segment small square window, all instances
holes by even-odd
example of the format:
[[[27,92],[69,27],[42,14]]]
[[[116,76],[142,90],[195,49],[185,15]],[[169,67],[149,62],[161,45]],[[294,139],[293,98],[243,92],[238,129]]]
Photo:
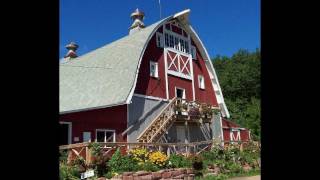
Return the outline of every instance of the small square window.
[[[153,77],[158,78],[158,63],[151,61],[150,62],[150,76]]]
[[[96,129],[96,142],[115,142],[115,131],[113,130],[98,129],[97,131]]]
[[[200,75],[198,76],[199,86],[200,89],[205,89],[205,85],[204,78],[202,75]]]

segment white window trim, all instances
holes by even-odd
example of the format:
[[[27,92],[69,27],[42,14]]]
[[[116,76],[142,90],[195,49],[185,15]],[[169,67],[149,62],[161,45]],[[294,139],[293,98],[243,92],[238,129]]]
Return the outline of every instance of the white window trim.
[[[200,89],[205,89],[205,80],[203,75],[198,75],[198,85]],[[202,78],[203,82],[203,87],[202,87],[200,79]]]
[[[69,122],[61,121],[58,123],[63,124],[67,124],[68,126],[68,144],[72,144],[72,122]]]
[[[189,53],[182,51],[181,52],[181,48],[180,39],[181,39],[185,42],[189,43],[189,39],[187,37],[183,37],[185,36],[179,34],[172,31],[165,30],[164,33],[164,37],[166,33],[167,35],[168,33],[168,39],[169,45],[168,47],[165,43],[165,39],[164,42],[164,44],[163,42],[165,48],[170,48],[168,49],[174,50],[183,54],[187,55],[192,52],[189,51]],[[175,47],[170,47],[170,35],[174,36],[173,37],[173,46],[175,46],[175,37],[178,37],[179,40],[178,45],[178,49],[173,48]],[[185,51],[187,51],[186,48]]]
[[[156,39],[157,47],[162,48],[164,47],[164,36],[163,38],[164,35],[162,33],[158,32],[156,32]],[[158,38],[160,35],[160,46],[158,46]]]
[[[150,61],[150,70],[149,68],[150,72],[150,76],[153,77],[158,78],[159,77],[158,70],[158,63],[153,61]],[[155,67],[155,71],[154,69],[155,72],[154,75],[152,75],[151,68],[153,66]]]
[[[97,142],[97,134],[98,130],[99,132],[103,132],[102,131],[106,133],[107,132],[113,132],[113,142],[116,142],[116,131],[111,129],[96,129],[95,132],[95,142]],[[106,136],[104,136],[104,143],[106,143]]]

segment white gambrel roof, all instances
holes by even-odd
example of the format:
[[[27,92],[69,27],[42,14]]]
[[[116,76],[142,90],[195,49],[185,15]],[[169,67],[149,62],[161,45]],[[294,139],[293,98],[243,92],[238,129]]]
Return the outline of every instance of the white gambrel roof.
[[[191,10],[186,10],[161,20],[139,31],[99,48],[84,55],[68,61],[61,61],[59,68],[60,72],[60,79],[59,83],[60,93],[59,98],[60,102],[59,108],[61,114],[65,113],[95,109],[112,106],[126,104],[130,103],[135,87],[140,64],[144,52],[149,41],[158,28],[164,23],[176,18],[183,24],[185,24],[184,28],[189,32],[200,50],[203,57],[210,61],[206,61],[207,67],[213,76],[211,80],[216,79],[219,87],[216,94],[222,97],[222,106],[221,108],[226,111],[226,116],[229,116],[228,110],[226,109],[219,84],[214,70],[209,57],[202,43],[188,22],[188,15]]]

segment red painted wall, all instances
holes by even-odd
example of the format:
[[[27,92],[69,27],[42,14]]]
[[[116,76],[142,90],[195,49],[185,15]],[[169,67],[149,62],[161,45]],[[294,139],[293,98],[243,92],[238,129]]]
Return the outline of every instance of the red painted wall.
[[[60,115],[59,121],[72,122],[72,143],[76,143],[83,142],[83,132],[91,132],[91,138],[93,142],[95,139],[95,129],[111,129],[116,131],[116,142],[126,142],[126,136],[124,137],[121,136],[121,133],[126,130],[127,126],[127,105],[122,105],[118,106],[101,109],[78,112]],[[79,142],[74,142],[74,137],[79,137]]]
[[[154,35],[147,46],[146,50],[142,59],[138,75],[137,84],[136,83],[135,93],[140,94],[157,97],[166,98],[166,93],[165,72],[164,70],[165,68],[163,52],[163,48],[158,48],[156,44],[156,35]],[[150,77],[150,62],[151,60],[155,62],[158,62],[158,67],[159,71],[158,72],[159,78]],[[158,32],[162,32],[162,27],[158,28]]]
[[[240,126],[235,123],[225,119],[223,119],[222,124],[224,128],[223,129],[224,140],[226,141],[230,141],[230,129],[233,128],[239,128]],[[249,130],[245,129],[246,130],[240,130],[240,133],[241,141],[249,141],[250,139],[249,134]],[[237,136],[236,132],[234,132],[235,137]]]
[[[156,34],[151,39],[147,47],[142,60],[140,67],[136,86],[135,93],[150,96],[158,97],[162,98],[166,98],[166,90],[165,67],[164,60],[163,49],[156,46]],[[209,74],[204,61],[197,48],[197,60],[193,62],[194,79],[195,93],[195,99],[198,101],[216,106],[218,106],[213,87],[210,79]],[[175,86],[180,87],[186,89],[186,98],[189,100],[193,100],[193,96],[192,81],[170,75],[168,75],[169,98],[173,98],[175,95]],[[158,62],[158,70],[159,78],[150,77],[150,61]],[[198,81],[198,75],[203,75],[205,80],[205,89],[203,90],[199,88]],[[162,33],[162,26],[157,31]],[[177,29],[175,26],[175,32]],[[194,42],[191,43],[194,44]]]
[[[201,102],[207,103],[217,107],[218,105],[214,90],[210,77],[203,58],[200,53],[197,47],[196,46],[197,52],[196,54],[197,60],[193,60],[194,83],[195,91],[195,99]],[[198,77],[200,75],[204,76],[205,84],[205,88],[204,90],[199,88],[199,84]]]
[[[192,84],[191,80],[189,80],[178,77],[172,75],[168,75],[168,80],[169,98],[171,99],[175,97],[175,92],[176,94],[175,87],[176,87],[180,88],[185,89],[186,97],[187,101],[191,101],[193,100],[192,96]]]

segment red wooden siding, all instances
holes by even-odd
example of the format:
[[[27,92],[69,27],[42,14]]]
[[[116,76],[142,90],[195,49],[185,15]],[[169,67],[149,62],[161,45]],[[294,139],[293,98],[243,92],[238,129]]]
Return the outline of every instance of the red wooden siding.
[[[188,101],[192,101],[193,100],[192,89],[192,85],[191,80],[189,80],[174,76],[170,75],[168,75],[168,79],[169,85],[168,83],[169,93],[169,98],[171,99],[175,97],[176,91],[176,87],[179,88],[185,89],[186,97],[186,98]]]
[[[230,139],[230,129],[233,128],[239,128],[241,127],[237,124],[228,120],[224,119],[222,120],[223,130],[224,140],[227,141],[231,140]],[[249,130],[245,129],[244,130],[240,130],[240,135],[241,141],[249,141],[250,139]],[[235,131],[233,132],[235,137],[237,136],[237,131]]]
[[[135,93],[150,96],[158,97],[162,98],[166,98],[166,90],[165,67],[164,60],[163,49],[156,46],[156,34],[151,39],[147,47],[142,60],[139,71],[138,78],[136,86]],[[197,47],[197,60],[193,60],[193,64],[195,95],[195,100],[213,105],[218,106],[213,87],[210,79],[209,74],[202,56],[201,56]],[[173,98],[175,95],[175,87],[185,88],[186,92],[186,98],[189,100],[193,100],[193,94],[192,81],[170,75],[168,75],[169,98]],[[158,62],[158,72],[159,78],[150,77],[150,60]],[[198,81],[198,75],[203,75],[205,82],[205,89],[203,90],[199,88]],[[180,28],[176,26],[172,26],[175,31]],[[176,70],[174,66],[170,66],[170,70]],[[162,26],[157,31],[162,33]],[[167,58],[168,62],[168,66],[170,63],[170,58]],[[176,54],[169,52],[172,57]],[[182,73],[187,74],[186,68]],[[183,31],[178,31],[182,34]],[[170,25],[165,25],[168,27]],[[179,66],[176,64],[177,68]],[[191,43],[194,44],[194,42]]]
[[[83,142],[83,132],[91,132],[91,140],[94,141],[95,137],[96,129],[106,129],[115,130],[116,134],[116,142],[126,142],[126,136],[122,137],[121,133],[126,130],[127,126],[127,105],[122,105],[118,106],[101,109],[86,111],[60,115],[60,121],[67,122],[72,122],[72,143],[76,143]],[[75,142],[73,137],[79,137],[79,142]]]
[[[156,44],[156,35],[154,35],[147,46],[146,50],[142,59],[142,61],[140,67],[136,86],[135,91],[135,93],[140,94],[157,97],[166,98],[166,95],[165,70],[163,51],[163,49],[162,48],[158,48]],[[159,78],[157,79],[153,77],[150,77],[150,62],[151,60],[155,62],[158,62],[158,72]],[[162,27],[159,28],[162,29]]]
[[[201,102],[207,103],[212,105],[214,106],[218,106],[218,105],[214,90],[210,77],[203,58],[200,53],[197,47],[196,48],[197,51],[196,56],[197,56],[197,60],[193,60],[194,83],[195,89],[195,99]],[[199,86],[198,76],[201,75],[204,77],[205,85],[205,89],[200,89]]]

